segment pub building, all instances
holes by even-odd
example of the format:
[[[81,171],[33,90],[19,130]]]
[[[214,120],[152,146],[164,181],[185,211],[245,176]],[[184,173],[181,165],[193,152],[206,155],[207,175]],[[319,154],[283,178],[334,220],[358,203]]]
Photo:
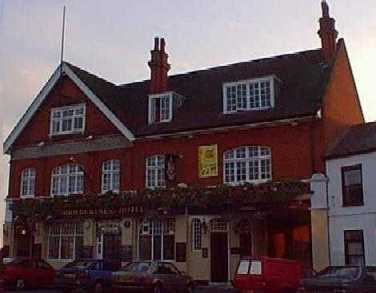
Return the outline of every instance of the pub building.
[[[4,152],[10,156],[9,192],[6,201],[6,215],[4,227],[4,250],[11,256],[41,257],[57,268],[77,258],[96,258],[125,263],[138,260],[162,260],[174,262],[177,267],[197,280],[213,282],[226,282],[232,279],[239,258],[244,255],[258,256],[265,255],[302,260],[307,267],[315,266],[317,253],[310,248],[321,236],[312,229],[321,219],[310,206],[313,173],[325,171],[324,158],[326,150],[346,126],[364,122],[344,41],[337,38],[334,19],[330,17],[328,4],[323,0],[319,34],[322,44],[321,48],[168,76],[170,67],[164,39],[156,38],[149,63],[151,75],[149,80],[116,85],[67,62],[62,62],[42,89],[4,143]]]

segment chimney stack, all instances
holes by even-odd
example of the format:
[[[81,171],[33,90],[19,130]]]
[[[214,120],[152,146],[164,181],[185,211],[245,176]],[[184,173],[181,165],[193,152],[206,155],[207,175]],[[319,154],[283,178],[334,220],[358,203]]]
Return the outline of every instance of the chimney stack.
[[[150,90],[150,94],[155,94],[163,92],[168,90],[168,72],[170,68],[170,64],[168,64],[168,55],[165,51],[165,42],[164,38],[159,39],[157,36],[154,40],[154,48],[151,52],[151,59],[148,63],[151,71]]]
[[[320,25],[320,29],[318,33],[321,39],[323,53],[327,62],[329,62],[335,54],[336,50],[336,41],[338,34],[335,28],[335,19],[330,17],[329,8],[328,4],[327,4],[326,0],[322,0],[321,7],[322,5],[322,16],[319,21]]]

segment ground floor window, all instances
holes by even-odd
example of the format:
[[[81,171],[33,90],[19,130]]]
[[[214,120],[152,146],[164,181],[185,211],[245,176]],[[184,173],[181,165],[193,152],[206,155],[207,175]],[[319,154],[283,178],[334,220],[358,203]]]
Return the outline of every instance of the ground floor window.
[[[361,230],[348,230],[344,232],[345,254],[345,261],[346,265],[354,265],[365,264],[365,260],[364,243],[363,231]]]
[[[80,257],[81,255],[83,244],[83,227],[82,223],[64,223],[60,224],[53,224],[49,226],[48,233],[48,259],[75,259]]]
[[[171,219],[146,221],[142,223],[140,227],[139,238],[139,256],[140,260],[173,260],[175,257],[175,221],[172,217]]]

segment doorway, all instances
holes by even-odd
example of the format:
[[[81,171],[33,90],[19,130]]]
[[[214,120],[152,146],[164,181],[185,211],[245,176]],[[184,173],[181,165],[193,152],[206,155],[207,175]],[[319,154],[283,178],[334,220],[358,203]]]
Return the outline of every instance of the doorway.
[[[227,232],[211,232],[210,241],[211,275],[211,282],[222,283],[228,282],[228,237]]]
[[[119,260],[120,258],[121,243],[121,239],[120,234],[103,234],[103,259],[111,261]]]

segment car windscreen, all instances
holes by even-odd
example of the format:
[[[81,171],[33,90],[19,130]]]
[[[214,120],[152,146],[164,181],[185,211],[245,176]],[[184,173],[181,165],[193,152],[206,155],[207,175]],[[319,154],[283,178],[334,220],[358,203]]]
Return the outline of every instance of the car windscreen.
[[[247,274],[249,273],[249,269],[250,261],[248,260],[241,260],[238,267],[237,274]]]
[[[16,259],[12,260],[12,261],[7,264],[9,265],[25,266],[31,266],[31,261],[27,259]]]
[[[145,262],[139,262],[135,263],[131,263],[121,269],[122,271],[131,272],[147,272],[150,268],[151,267],[151,263]]]
[[[89,269],[95,266],[95,262],[91,261],[79,260],[77,261],[75,261],[67,264],[62,268],[66,268],[73,269],[71,268],[78,269]]]
[[[237,274],[246,274],[257,275],[261,275],[262,271],[261,270],[261,261],[255,260],[241,260],[238,267]]]
[[[360,269],[359,267],[330,267],[317,274],[317,278],[332,278],[349,279],[353,279],[357,277],[359,273]]]

